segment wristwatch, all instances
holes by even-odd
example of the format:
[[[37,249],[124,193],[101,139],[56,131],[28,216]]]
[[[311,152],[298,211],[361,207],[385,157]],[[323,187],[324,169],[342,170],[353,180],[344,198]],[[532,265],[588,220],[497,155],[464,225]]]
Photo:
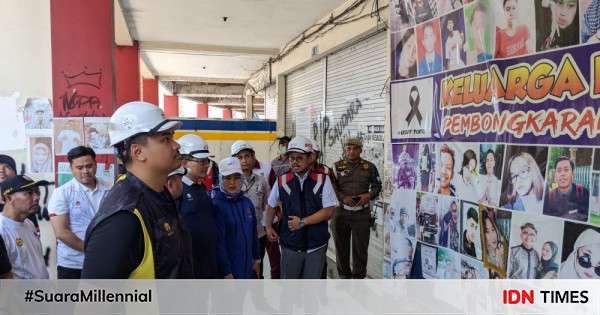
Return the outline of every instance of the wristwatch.
[[[300,218],[300,223],[299,227],[300,229],[304,227],[305,226],[305,222],[303,217],[301,220]]]

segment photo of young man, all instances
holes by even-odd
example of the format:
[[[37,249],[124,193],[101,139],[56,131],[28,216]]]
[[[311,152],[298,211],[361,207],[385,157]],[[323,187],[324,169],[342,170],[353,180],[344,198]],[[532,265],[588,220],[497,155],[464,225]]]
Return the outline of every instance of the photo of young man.
[[[549,158],[549,165],[546,177],[548,184],[547,190],[544,201],[544,214],[578,221],[587,222],[589,209],[589,181],[593,150],[586,148],[564,148],[554,147],[550,149]]]
[[[428,22],[418,25],[416,29],[417,33],[418,54],[419,58],[418,73],[421,76],[436,73],[442,71],[443,64],[442,55],[440,25],[440,19],[435,19]]]

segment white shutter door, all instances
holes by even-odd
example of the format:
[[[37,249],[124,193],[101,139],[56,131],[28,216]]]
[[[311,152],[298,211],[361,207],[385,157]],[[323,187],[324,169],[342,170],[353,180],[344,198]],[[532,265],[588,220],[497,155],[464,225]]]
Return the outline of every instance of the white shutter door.
[[[323,107],[324,83],[325,69],[323,59],[307,66],[288,75],[286,79],[286,113],[285,117],[286,129],[286,135],[291,136],[300,135],[311,137],[311,130],[313,123],[319,116]]]
[[[321,122],[322,143],[324,154],[325,163],[331,166],[342,157],[343,151],[342,144],[347,137],[360,137],[363,141],[363,158],[374,163],[382,177],[384,170],[384,128],[385,112],[388,104],[387,89],[384,89],[388,76],[387,33],[382,32],[327,57],[327,77],[325,115]],[[377,232],[372,231],[369,249],[368,270],[368,276],[376,278],[382,278],[383,252],[383,233],[382,226],[378,226]],[[330,248],[333,249],[333,239],[330,243]],[[383,216],[382,212],[377,216]]]

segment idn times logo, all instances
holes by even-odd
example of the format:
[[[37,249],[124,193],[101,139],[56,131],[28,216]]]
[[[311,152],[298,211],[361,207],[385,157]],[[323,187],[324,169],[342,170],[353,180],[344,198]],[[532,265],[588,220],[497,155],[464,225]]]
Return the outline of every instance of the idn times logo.
[[[534,304],[538,303],[551,304],[585,304],[589,302],[589,291],[585,290],[541,290],[537,291],[533,290],[506,289],[502,291],[502,303],[511,305],[518,304]]]

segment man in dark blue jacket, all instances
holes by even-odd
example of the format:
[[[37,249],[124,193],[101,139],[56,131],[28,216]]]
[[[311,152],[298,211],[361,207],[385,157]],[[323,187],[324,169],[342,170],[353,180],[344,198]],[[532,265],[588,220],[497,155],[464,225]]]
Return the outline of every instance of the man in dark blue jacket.
[[[220,174],[219,187],[213,190],[213,200],[216,210],[217,248],[217,255],[220,271],[225,279],[257,279],[259,275],[260,260],[259,241],[256,226],[256,216],[253,204],[241,191],[241,182],[242,170],[239,160],[235,157],[227,157],[219,163]]]
[[[320,279],[325,262],[328,242],[330,236],[327,222],[331,217],[338,203],[330,178],[322,173],[310,172],[310,156],[313,152],[312,141],[304,137],[295,137],[288,145],[288,154],[291,167],[291,171],[278,177],[268,199],[268,206],[266,222],[272,222],[275,209],[281,202],[282,210],[282,216],[279,234],[270,226],[266,227],[268,237],[273,241],[278,239],[282,248],[281,275],[283,279]]]
[[[185,135],[177,140],[181,147],[180,152],[184,158],[183,166],[187,169],[187,174],[182,177],[183,189],[179,209],[184,223],[192,237],[192,249],[194,264],[194,277],[200,279],[215,279],[220,277],[219,270],[217,264],[216,244],[217,240],[217,234],[215,226],[215,211],[211,199],[208,194],[202,180],[206,175],[210,164],[208,146],[206,142],[201,137],[194,135]]]

